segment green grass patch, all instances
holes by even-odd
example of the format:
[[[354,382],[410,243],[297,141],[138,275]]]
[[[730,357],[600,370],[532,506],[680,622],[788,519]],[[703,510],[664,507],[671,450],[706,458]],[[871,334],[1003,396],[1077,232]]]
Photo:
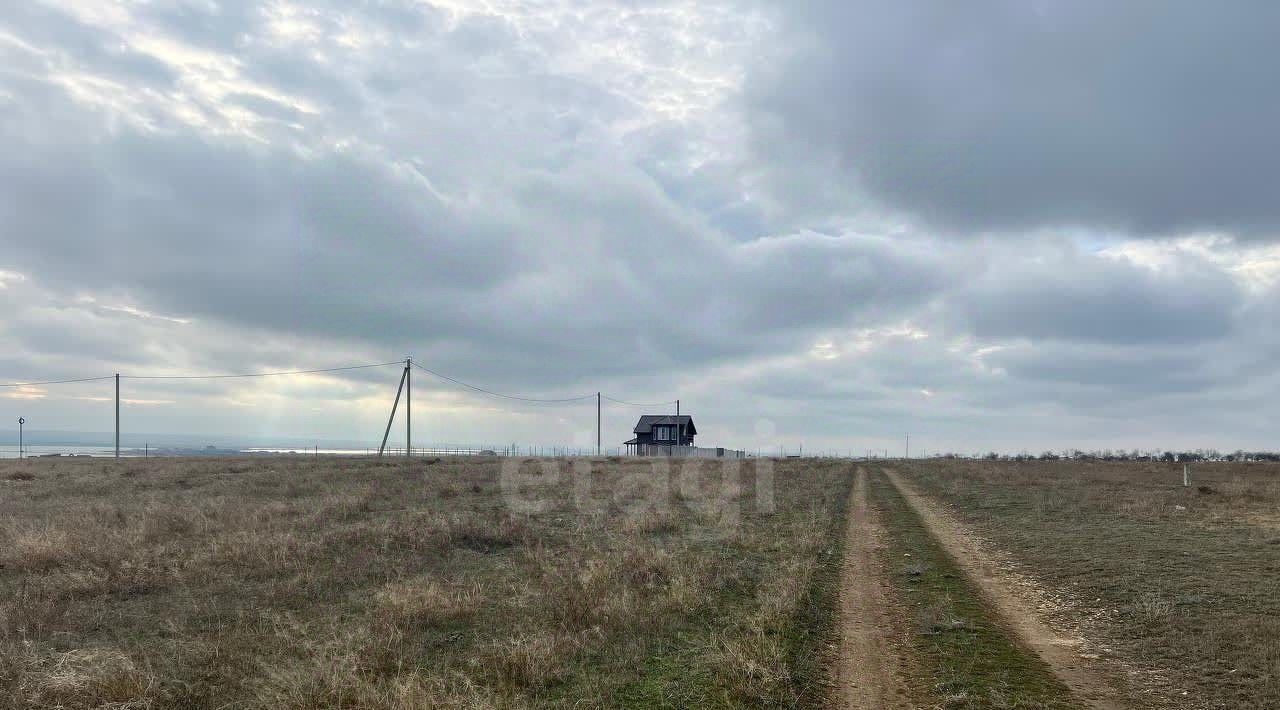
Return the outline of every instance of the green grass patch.
[[[1125,675],[1149,707],[1197,707],[1227,710],[1280,707],[1280,586],[1272,582],[1280,572],[1280,468],[1274,464],[1212,463],[1194,467],[1191,487],[1182,487],[1182,465],[1153,462],[1054,461],[1050,462],[916,461],[898,467],[920,490],[946,503],[967,525],[1008,555],[1021,572],[1058,601],[1058,613],[1075,623],[1096,648],[1105,648],[1106,661],[1134,671]],[[1215,492],[1200,493],[1199,485]]]
[[[999,623],[995,614],[938,543],[930,536],[921,520],[886,478],[873,473],[869,478],[870,501],[879,509],[887,534],[883,552],[887,577],[908,615],[909,651],[913,656],[917,673],[908,681],[919,705],[960,709],[1013,708],[1055,710],[1082,707],[1039,658],[1013,641],[1010,632]]]

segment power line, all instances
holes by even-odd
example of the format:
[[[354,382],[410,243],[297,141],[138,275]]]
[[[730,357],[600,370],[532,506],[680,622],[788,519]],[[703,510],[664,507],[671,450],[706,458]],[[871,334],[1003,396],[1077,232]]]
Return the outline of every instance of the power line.
[[[642,407],[658,407],[676,404],[676,400],[672,400],[664,402],[654,403],[637,403],[629,402],[613,398],[606,395],[602,397],[611,402],[627,406]]]
[[[505,399],[534,403],[563,403],[583,401],[596,398],[597,393],[576,397],[553,399],[533,398],[515,395],[510,395],[497,392],[464,382],[424,367],[417,362],[413,362],[414,366],[433,376],[478,392]]]
[[[392,362],[307,370],[254,373],[211,375],[120,375],[121,379],[144,380],[203,380],[249,378],[325,373],[368,369],[402,364],[403,360]],[[105,376],[48,381],[0,384],[4,388],[12,388],[103,381],[114,379],[114,374]]]
[[[394,361],[381,363],[318,369],[275,372],[239,374],[207,375],[178,375],[162,376],[122,375],[121,379],[146,380],[205,380],[251,378],[309,374],[316,374],[377,368],[395,365],[402,365],[404,361]]]
[[[403,360],[387,362],[327,368],[256,373],[193,375],[120,375],[120,379],[160,381],[182,381],[240,379],[342,372],[403,365]],[[596,393],[573,397],[559,398],[538,398],[502,393],[469,383],[430,369],[414,361],[414,366],[435,377],[479,393],[508,400],[532,403],[568,403],[586,401],[597,397]],[[33,382],[0,384],[0,388],[14,388],[114,380],[113,374],[104,376]],[[675,400],[653,403],[636,403],[601,395],[607,401],[625,406],[642,407],[658,407],[676,404]]]
[[[73,379],[37,382],[15,383],[0,384],[0,387],[9,388],[14,388],[49,385],[77,383],[85,382],[102,381],[113,379],[112,375],[107,376]]]

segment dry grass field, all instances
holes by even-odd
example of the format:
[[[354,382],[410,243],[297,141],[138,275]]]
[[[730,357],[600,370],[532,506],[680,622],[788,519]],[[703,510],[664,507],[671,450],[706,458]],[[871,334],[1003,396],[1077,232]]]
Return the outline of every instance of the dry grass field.
[[[1280,465],[1200,464],[1188,489],[1181,485],[1181,466],[1157,463],[905,461],[864,464],[817,460],[747,462],[726,482],[719,467],[666,469],[641,460],[566,461],[481,459],[373,460],[282,458],[130,460],[51,459],[0,464],[0,708],[867,707],[1019,710],[1280,708]]]
[[[1191,488],[1183,488],[1181,465],[1159,463],[918,461],[894,463],[892,468],[936,501],[941,501],[994,549],[1006,571],[1025,582],[1022,586],[1040,599],[1039,610],[1059,628],[1073,629],[1091,643],[1083,652],[1122,675],[1136,706],[1177,708],[1278,708],[1280,699],[1280,465],[1209,463],[1195,465]]]
[[[544,511],[515,512],[504,494],[498,459],[388,461],[284,458],[128,461],[53,459],[0,463],[0,708],[292,708],[805,706],[819,703],[825,690],[850,464],[816,461],[776,463],[776,511],[758,509],[749,461],[739,491],[727,489],[726,504],[706,504],[703,494],[726,491],[709,475],[701,488],[672,484],[654,496],[646,481],[671,482],[635,461],[596,461],[588,479],[541,471],[539,463],[525,462],[522,478],[537,489],[518,498],[555,503]]]

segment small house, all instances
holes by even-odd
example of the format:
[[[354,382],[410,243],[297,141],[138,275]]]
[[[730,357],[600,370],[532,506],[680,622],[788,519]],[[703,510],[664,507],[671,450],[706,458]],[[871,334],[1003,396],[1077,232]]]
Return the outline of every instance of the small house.
[[[636,437],[624,443],[628,448],[628,453],[644,454],[650,446],[693,446],[697,431],[690,415],[643,415],[632,431]]]

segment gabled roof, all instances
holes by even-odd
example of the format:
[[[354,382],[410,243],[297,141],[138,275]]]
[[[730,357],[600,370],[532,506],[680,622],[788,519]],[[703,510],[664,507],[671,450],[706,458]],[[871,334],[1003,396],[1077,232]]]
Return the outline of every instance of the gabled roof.
[[[633,430],[634,434],[651,434],[653,425],[679,425],[683,427],[685,435],[696,436],[697,432],[690,415],[643,415]]]

